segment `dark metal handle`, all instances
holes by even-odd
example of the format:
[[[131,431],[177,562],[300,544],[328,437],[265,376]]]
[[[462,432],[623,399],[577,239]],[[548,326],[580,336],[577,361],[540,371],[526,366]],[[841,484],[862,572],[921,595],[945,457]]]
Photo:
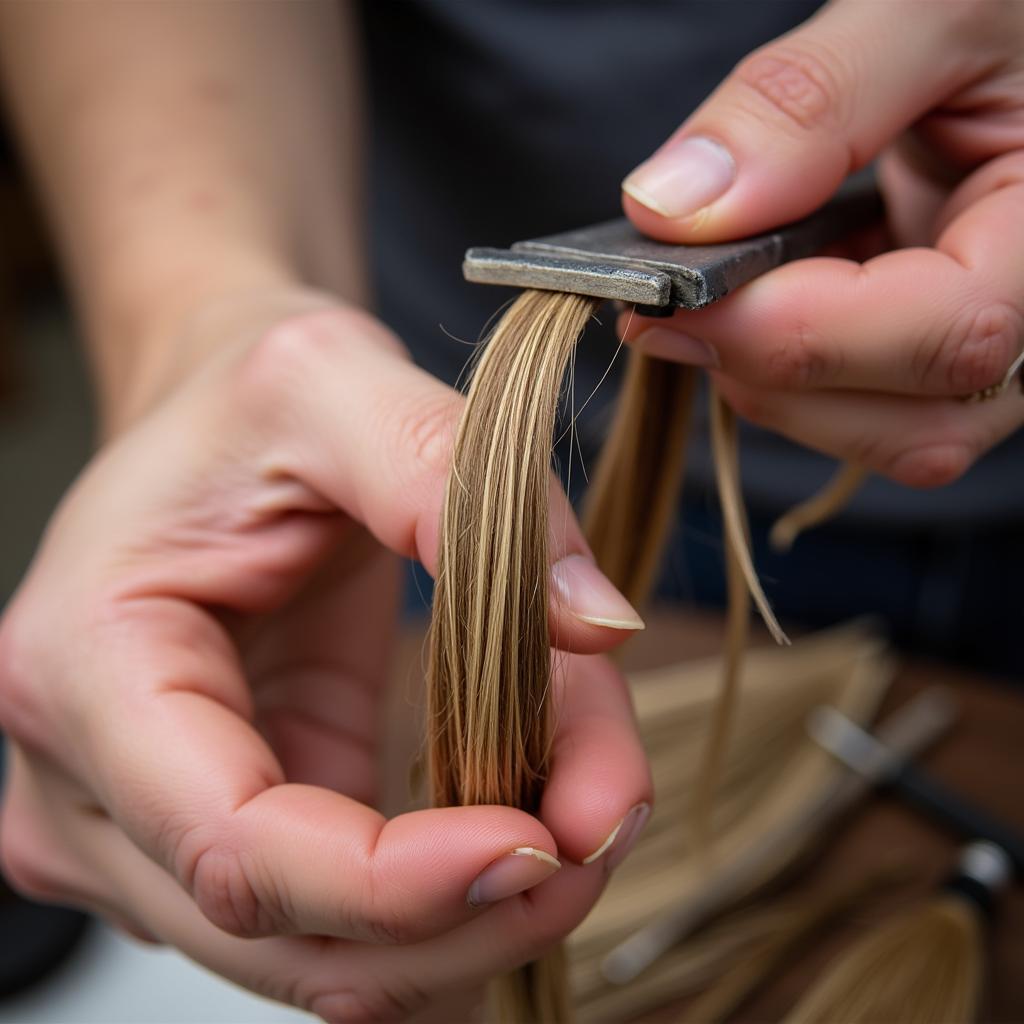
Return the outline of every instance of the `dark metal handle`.
[[[890,785],[909,801],[938,821],[957,830],[965,837],[989,840],[1002,848],[1012,860],[1018,877],[1024,877],[1024,837],[1006,823],[990,815],[986,811],[938,781],[930,775],[904,761],[890,779]]]
[[[863,173],[847,180],[833,199],[807,218],[755,237],[708,246],[668,245],[642,236],[625,218],[551,236],[514,243],[511,249],[468,249],[462,268],[467,281],[557,290],[636,303],[646,315],[670,314],[675,307],[697,309],[717,301],[754,278],[786,262],[812,255],[824,246],[877,221],[885,209],[871,173]]]

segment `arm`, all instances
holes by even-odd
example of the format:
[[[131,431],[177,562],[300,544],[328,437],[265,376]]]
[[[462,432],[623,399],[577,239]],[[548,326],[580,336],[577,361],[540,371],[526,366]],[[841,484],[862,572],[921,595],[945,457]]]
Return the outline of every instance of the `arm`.
[[[148,403],[157,381],[177,376],[167,361],[181,358],[181,370],[203,354],[170,351],[170,335],[180,335],[182,317],[220,299],[289,284],[321,288],[358,303],[366,301],[360,189],[363,154],[353,6],[315,0],[299,3],[198,3],[53,0],[45,3],[15,2],[0,5],[0,49],[11,106],[46,201],[98,372],[105,409],[116,423],[130,418]]]

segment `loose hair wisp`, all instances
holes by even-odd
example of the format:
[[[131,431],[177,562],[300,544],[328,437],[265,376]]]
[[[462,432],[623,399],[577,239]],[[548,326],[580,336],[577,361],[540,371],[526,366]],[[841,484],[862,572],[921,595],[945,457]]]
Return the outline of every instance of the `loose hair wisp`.
[[[472,376],[446,489],[429,646],[427,756],[431,798],[435,806],[502,803],[536,813],[546,776],[551,730],[548,702],[552,665],[549,631],[550,457],[559,396],[574,347],[598,301],[572,294],[527,290],[509,307],[488,340]],[[696,381],[693,368],[657,361],[632,350],[614,422],[597,467],[584,521],[599,566],[635,605],[647,598],[677,505]],[[712,394],[712,439],[724,521],[731,612],[723,694],[711,723],[704,769],[697,782],[693,818],[701,846],[709,840],[712,796],[720,774],[735,709],[751,597],[777,640],[787,642],[755,577],[740,490],[735,417],[716,394]],[[511,1024],[558,1024],[569,1018],[567,983],[559,951],[497,982],[498,1016]],[[846,477],[825,500],[809,506],[786,526],[786,539],[836,509],[856,486],[857,477]]]

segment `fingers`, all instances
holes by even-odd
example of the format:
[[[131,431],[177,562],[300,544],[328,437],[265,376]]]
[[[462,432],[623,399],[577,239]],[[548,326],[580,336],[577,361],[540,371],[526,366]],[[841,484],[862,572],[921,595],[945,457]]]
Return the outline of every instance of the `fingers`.
[[[364,338],[335,313],[309,315],[279,328],[260,356],[274,362],[273,380],[291,379],[290,392],[301,394],[302,410],[290,429],[290,444],[278,455],[279,463],[365,525],[383,544],[403,555],[420,559],[431,572],[436,571],[438,540],[445,486],[462,399],[453,391],[374,340],[379,327],[363,329]],[[552,638],[563,649],[588,652],[606,650],[643,625],[636,612],[596,568],[577,521],[559,487],[552,490],[551,523],[551,556],[553,565]]]
[[[557,841],[560,855],[578,863],[600,862],[608,871],[618,865],[632,849],[646,822],[652,800],[652,782],[648,763],[637,729],[628,687],[620,671],[607,658],[571,656],[562,660],[556,673],[560,683],[556,692],[555,724],[550,775],[544,794],[541,816]]]
[[[802,260],[766,275],[713,308],[680,314],[663,323],[634,318],[626,334],[643,352],[662,358],[693,362],[694,338],[706,353],[702,363],[750,386],[779,390],[850,389],[905,394],[964,396],[999,382],[1024,344],[1024,314],[998,290],[998,283],[979,269],[965,267],[947,255],[928,248],[886,253],[861,266],[843,260]]]
[[[89,903],[126,918],[220,973],[265,994],[311,1008],[330,1019],[352,1019],[360,1006],[399,1017],[535,957],[570,931],[589,910],[602,887],[612,855],[584,870],[569,864],[551,873],[549,859],[519,851],[509,872],[509,843],[531,842],[539,852],[553,853],[556,844],[541,824],[510,809],[481,807],[422,812],[382,823],[378,815],[336,794],[303,786],[273,785],[237,803],[245,790],[227,782],[232,772],[257,778],[274,770],[241,719],[216,731],[203,726],[184,701],[207,701],[192,689],[151,694],[148,719],[126,722],[106,700],[105,730],[87,741],[106,795],[112,796],[116,821],[68,807],[58,813],[66,834],[76,828],[90,838],[72,836],[76,863],[92,869]],[[602,659],[579,659],[558,697],[551,794],[544,809],[580,857],[611,830],[637,800],[649,799],[649,783],[633,728],[628,697],[619,673]],[[119,826],[123,825],[155,858],[181,868],[183,858],[199,855],[191,888],[198,906],[128,843]],[[356,935],[374,941],[370,946],[296,938],[237,939],[224,930],[263,935],[261,914],[277,929]],[[147,750],[166,752],[159,770],[147,768]],[[170,664],[170,678],[191,676],[186,666]],[[376,944],[381,940],[419,940],[402,946]],[[443,934],[423,942],[424,925]],[[218,681],[226,700],[231,697],[229,680]],[[121,648],[128,660],[138,666],[133,650]],[[531,882],[536,895],[515,892]],[[489,861],[492,841],[501,856]],[[471,893],[484,908],[467,905]],[[255,918],[259,927],[236,927]],[[140,807],[149,825],[139,824]]]
[[[325,998],[316,1009],[330,1019],[346,1019],[343,1011],[366,1000],[379,1007],[396,998],[406,1012],[415,1011],[434,999],[477,986],[541,956],[570,933],[590,911],[602,891],[607,875],[598,865],[580,866],[566,864],[559,873],[529,892],[498,905],[474,921],[426,943],[372,951],[365,947],[353,950],[347,966],[362,978],[336,1003]]]
[[[398,560],[365,534],[353,536],[321,566],[302,592],[275,616],[274,627],[247,633],[243,642],[246,677],[252,687],[258,728],[270,743],[289,781],[324,786],[371,805],[378,799],[378,738],[383,725],[385,685],[394,651],[394,633],[401,582]]]
[[[8,739],[5,752],[4,798],[0,810],[0,862],[4,880],[25,896],[38,901],[96,907],[96,888],[88,871],[68,850],[61,834],[61,827],[70,813],[56,819],[40,812],[52,794],[45,791],[37,772],[30,767],[28,754]]]
[[[382,941],[415,941],[471,919],[480,907],[532,886],[558,869],[556,841],[538,820],[512,808],[476,807],[424,811],[385,821],[380,814],[336,792],[283,782],[280,766],[245,717],[243,679],[225,656],[215,658],[215,642],[202,635],[214,629],[197,610],[161,601],[104,632],[101,651],[117,651],[114,661],[101,656],[79,666],[94,693],[83,711],[81,747],[89,766],[85,774],[115,820],[146,853],[176,876],[211,922],[234,934],[253,936],[285,931]]]
[[[79,817],[76,822],[78,848],[104,885],[115,892],[118,902],[144,911],[143,927],[212,970],[260,994],[305,1008],[329,1021],[404,1020],[418,1013],[435,1014],[445,1003],[538,956],[569,933],[589,911],[603,888],[605,873],[596,865],[586,868],[568,865],[530,892],[510,898],[438,938],[407,945],[376,946],[342,940],[285,936],[252,940],[236,938],[213,926],[157,866],[143,858],[111,823]]]
[[[813,392],[802,395],[751,388],[716,372],[716,384],[725,398],[743,418],[822,452],[858,464],[906,486],[925,488],[947,485],[962,475],[980,455],[1024,424],[1024,403],[1016,389],[991,401],[970,404],[959,400],[927,399],[858,393],[845,394]]]
[[[632,317],[626,337],[654,356],[690,362],[698,360],[749,386],[794,391],[825,388],[922,395],[965,396],[999,383],[1024,347],[1024,251],[1015,241],[1024,234],[1024,162],[1017,156],[985,169],[950,199],[951,216],[934,249],[903,249],[883,254],[862,265],[837,259],[798,260],[758,279],[719,304],[700,311],[680,312],[666,322]]]
[[[628,176],[623,185],[625,211],[641,231],[667,241],[700,243],[750,235],[806,215],[826,200],[849,172],[866,164],[890,141],[932,107],[985,70],[982,52],[962,44],[967,27],[958,4],[871,4],[842,0],[827,5],[814,19],[747,57],[663,147]]]

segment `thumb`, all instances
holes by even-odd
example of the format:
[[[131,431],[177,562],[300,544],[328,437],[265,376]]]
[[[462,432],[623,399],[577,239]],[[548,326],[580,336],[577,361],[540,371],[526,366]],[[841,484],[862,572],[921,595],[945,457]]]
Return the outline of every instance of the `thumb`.
[[[896,136],[959,87],[979,74],[978,56],[962,44],[962,5],[835,0],[807,23],[749,55],[664,145],[625,179],[623,203],[626,214],[643,233],[670,242],[704,243],[751,235],[805,216],[826,201],[849,173],[867,164]]]
[[[78,749],[90,785],[111,817],[145,853],[175,875],[209,921],[232,934],[250,938],[280,933],[333,936],[368,941],[415,942],[472,920],[478,909],[531,888],[560,869],[554,837],[539,820],[513,807],[475,806],[415,811],[386,820],[379,813],[338,792],[287,782],[276,758],[249,718],[250,693],[229,638],[214,619],[189,603],[150,595],[115,602],[93,638],[96,643],[74,664],[80,678],[91,680],[88,699],[75,709]]]
[[[289,460],[297,468],[294,474],[370,530],[381,543],[399,554],[420,560],[432,574],[436,574],[442,509],[456,431],[464,400],[453,390],[414,365],[400,352],[381,326],[365,316],[331,310],[290,322],[284,332],[306,338],[297,346],[290,340],[289,350],[301,350],[292,385],[298,387],[304,412]],[[562,488],[553,479],[550,491],[551,634],[560,648],[581,653],[595,653],[611,649],[644,624],[634,609],[598,568]]]

